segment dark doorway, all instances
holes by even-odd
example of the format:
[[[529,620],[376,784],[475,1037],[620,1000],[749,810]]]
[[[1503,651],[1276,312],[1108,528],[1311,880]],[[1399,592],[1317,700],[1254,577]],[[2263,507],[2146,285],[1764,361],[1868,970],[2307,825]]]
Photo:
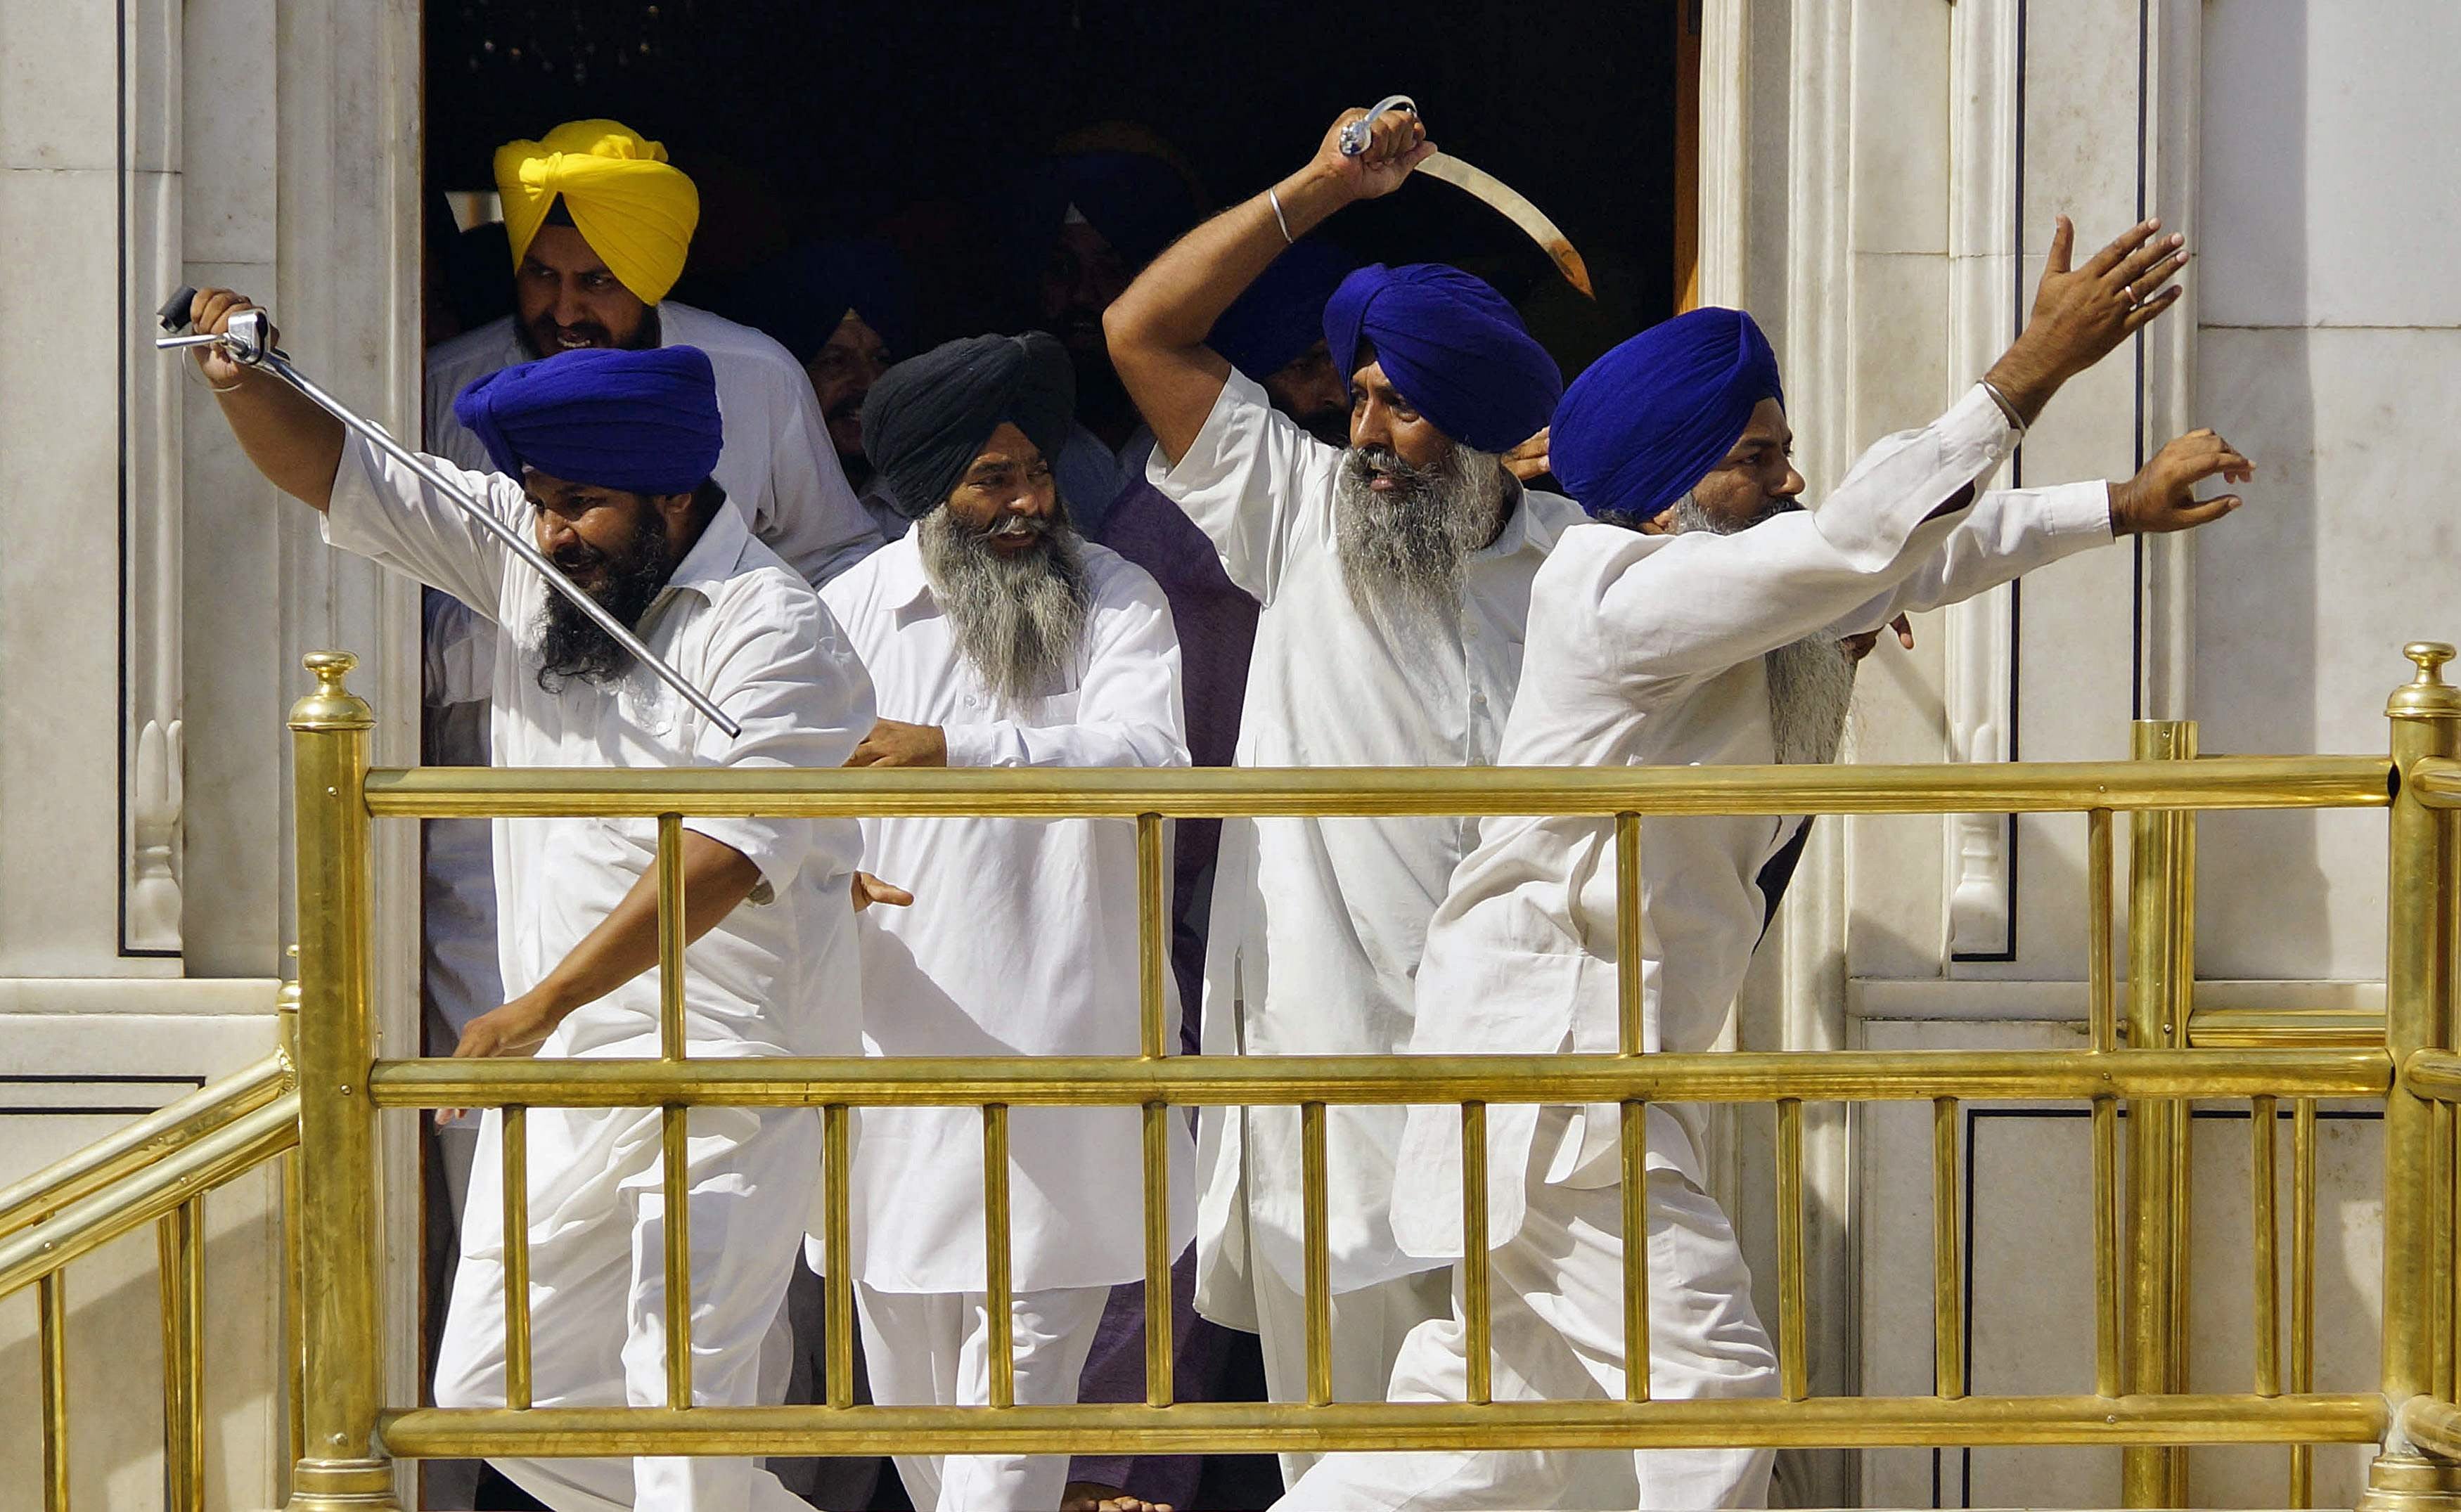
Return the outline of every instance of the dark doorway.
[[[1515,0],[1462,0],[1416,9],[1270,0],[1235,5],[1083,0],[915,1],[816,5],[807,0],[667,0],[654,4],[564,0],[434,0],[427,20],[426,165],[430,190],[489,190],[493,149],[570,117],[612,117],[657,139],[701,185],[705,213],[680,299],[709,303],[716,284],[800,239],[882,231],[906,248],[919,276],[924,341],[1020,324],[1000,271],[1006,193],[1028,163],[1074,129],[1119,119],[1146,125],[1177,147],[1214,208],[1251,195],[1302,163],[1338,110],[1399,90],[1416,96],[1440,144],[1518,186],[1560,223],[1591,265],[1601,300],[1594,309],[1559,284],[1546,259],[1505,222],[1446,186],[1427,183],[1341,216],[1324,233],[1369,260],[1454,262],[1487,277],[1518,303],[1571,373],[1620,336],[1671,312],[1689,251],[1678,249],[1677,190],[1689,188],[1689,134],[1678,128],[1689,6],[1669,0],[1581,0],[1535,8]]]

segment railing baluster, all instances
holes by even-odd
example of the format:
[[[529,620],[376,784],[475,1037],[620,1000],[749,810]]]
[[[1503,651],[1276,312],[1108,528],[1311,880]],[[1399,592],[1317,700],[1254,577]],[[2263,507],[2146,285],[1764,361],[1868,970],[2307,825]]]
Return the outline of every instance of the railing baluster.
[[[502,1144],[501,1173],[503,1220],[506,1404],[509,1409],[525,1410],[533,1406],[530,1281],[530,1252],[527,1219],[526,1107],[509,1104],[502,1109],[500,1130]]]
[[[986,1214],[986,1317],[989,1344],[989,1404],[995,1408],[1014,1406],[1015,1375],[1011,1244],[1009,1108],[996,1102],[982,1109]]]
[[[1958,1220],[1958,1102],[1954,1097],[1934,1098],[1933,1195],[1935,1312],[1935,1395],[1944,1399],[1965,1396],[1962,1279]]]
[[[157,1222],[163,1351],[164,1471],[167,1506],[174,1512],[202,1512],[203,1501],[203,1441],[202,1331],[202,1303],[203,1287],[203,1211],[201,1196],[182,1203]]]
[[[1462,1104],[1463,1285],[1466,1337],[1466,1402],[1485,1405],[1492,1400],[1492,1382],[1487,1108],[1484,1102],[1470,1101]]]
[[[1144,1203],[1145,1375],[1147,1405],[1167,1406],[1174,1398],[1172,1252],[1169,1229],[1169,1104],[1154,1100],[1142,1107]],[[1147,1060],[1161,1059],[1169,1052],[1166,1014],[1168,969],[1169,878],[1164,862],[1164,819],[1158,814],[1145,814],[1137,819],[1141,1054]]]
[[[65,1271],[55,1271],[37,1279],[37,1297],[40,1370],[43,1504],[46,1512],[66,1512],[69,1507],[69,1458],[66,1340]]]
[[[1332,1400],[1330,1344],[1330,1289],[1327,1208],[1328,1204],[1325,1106],[1322,1102],[1303,1102],[1301,1106],[1303,1208],[1303,1298],[1308,1403],[1323,1406]]]
[[[2259,1095],[2251,1100],[2252,1218],[2254,1234],[2255,1356],[2255,1392],[2260,1396],[2276,1396],[2280,1394],[2279,1274],[2277,1200],[2277,1103],[2273,1097]]]
[[[1779,1328],[1778,1352],[1782,1398],[1802,1401],[1808,1395],[1808,1365],[1806,1336],[1806,1285],[1803,1215],[1803,1111],[1801,1099],[1786,1098],[1777,1101],[1777,1157],[1776,1190],[1779,1258]]]
[[[2119,1201],[2117,1104],[2111,1097],[2096,1097],[2090,1105],[2092,1121],[2096,1345],[2095,1361],[2096,1395],[2114,1397],[2122,1393],[2122,1262]],[[2091,1052],[2109,1054],[2117,1050],[2113,913],[2113,834],[2111,810],[2095,808],[2087,814],[2088,1028]]]
[[[1651,1395],[1647,1204],[1646,1104],[1629,1097],[1620,1104],[1621,1176],[1626,1396],[1629,1401],[1645,1402]],[[1642,1054],[1642,994],[1644,941],[1641,917],[1640,819],[1637,812],[1623,811],[1615,816],[1616,849],[1617,969],[1617,1051],[1629,1058]]]
[[[2293,1109],[2292,1231],[2289,1390],[2295,1395],[2313,1391],[2314,1310],[2317,1235],[2317,1103],[2313,1097],[2295,1098]],[[2304,1509],[2313,1506],[2313,1447],[2302,1443],[2290,1446],[2289,1508]]]
[[[824,1256],[828,1272],[824,1279],[824,1393],[826,1406],[842,1409],[853,1405],[853,1359],[856,1324],[853,1302],[850,1212],[850,1110],[845,1104],[830,1103],[823,1107],[824,1203]]]
[[[2087,816],[2089,1046],[2095,1053],[2116,1050],[2116,998],[2113,937],[2113,837],[2111,810],[2092,809]]]
[[[1647,1225],[1646,1102],[1629,1098],[1620,1104],[1623,1291],[1627,1400],[1635,1403],[1650,1400],[1652,1385],[1650,1360],[1651,1339]]]
[[[677,1410],[693,1406],[691,1239],[690,1235],[689,1108],[671,1103],[661,1108],[667,1405]],[[658,816],[656,855],[661,1058],[671,1062],[687,1058],[684,962],[687,922],[681,815],[671,813]]]

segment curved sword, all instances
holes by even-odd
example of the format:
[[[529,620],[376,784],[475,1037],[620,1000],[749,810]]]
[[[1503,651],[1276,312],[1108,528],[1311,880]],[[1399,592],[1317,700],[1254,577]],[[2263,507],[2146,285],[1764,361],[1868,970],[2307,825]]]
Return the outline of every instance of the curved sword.
[[[1438,151],[1423,159],[1413,171],[1448,182],[1478,199],[1515,224],[1547,253],[1567,281],[1584,295],[1595,298],[1585,262],[1557,224],[1524,195],[1482,168]],[[1414,101],[1404,96],[1391,96],[1379,102],[1365,116],[1344,127],[1338,143],[1345,156],[1357,156],[1365,150],[1375,121],[1388,110],[1418,114]]]

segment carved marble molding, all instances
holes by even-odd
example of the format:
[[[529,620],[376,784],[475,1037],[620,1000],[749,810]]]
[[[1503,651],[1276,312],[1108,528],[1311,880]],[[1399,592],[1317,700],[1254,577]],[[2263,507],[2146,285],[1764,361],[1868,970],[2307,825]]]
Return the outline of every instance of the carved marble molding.
[[[2144,13],[2145,87],[2142,174],[2144,213],[2162,217],[2171,229],[2184,231],[2194,247],[2198,230],[2200,108],[2203,10],[2199,0],[2152,0]],[[2196,531],[2185,531],[2137,541],[2140,562],[2137,712],[2144,718],[2192,718]],[[2192,266],[2176,309],[2145,330],[2140,461],[2168,438],[2205,422],[2195,416],[2194,374],[2200,278]]]
[[[1948,357],[1957,379],[1982,373],[2011,338],[2022,316],[2019,216],[2022,191],[2021,117],[2023,83],[2022,0],[1965,0],[1951,18],[1951,69]],[[1956,606],[1947,611],[1943,699],[1949,759],[1962,762],[2003,762],[2013,755],[2016,587],[2009,585]],[[1945,944],[1950,960],[2005,959],[2012,954],[2013,820],[2003,814],[1950,815],[1945,821]]]
[[[182,7],[170,0],[134,0],[122,11],[120,220],[123,372],[120,419],[121,496],[121,950],[124,955],[176,957],[182,950],[183,760],[182,721],[182,442],[181,384],[188,367],[158,359],[149,345],[162,294],[183,284],[183,225],[180,183]]]

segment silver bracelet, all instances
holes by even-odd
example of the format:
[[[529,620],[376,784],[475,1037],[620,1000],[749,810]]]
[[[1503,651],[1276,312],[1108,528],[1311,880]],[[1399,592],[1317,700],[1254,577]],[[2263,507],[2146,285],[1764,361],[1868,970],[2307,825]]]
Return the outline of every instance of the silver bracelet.
[[[2014,404],[2002,391],[1986,377],[1979,380],[1980,384],[2002,411],[2010,425],[2022,436],[2028,431],[2029,427]]]
[[[1278,224],[1286,240],[1286,245],[1295,245],[1295,239],[1289,227],[1282,204],[1278,198],[1277,187],[1268,186],[1268,198]]]

